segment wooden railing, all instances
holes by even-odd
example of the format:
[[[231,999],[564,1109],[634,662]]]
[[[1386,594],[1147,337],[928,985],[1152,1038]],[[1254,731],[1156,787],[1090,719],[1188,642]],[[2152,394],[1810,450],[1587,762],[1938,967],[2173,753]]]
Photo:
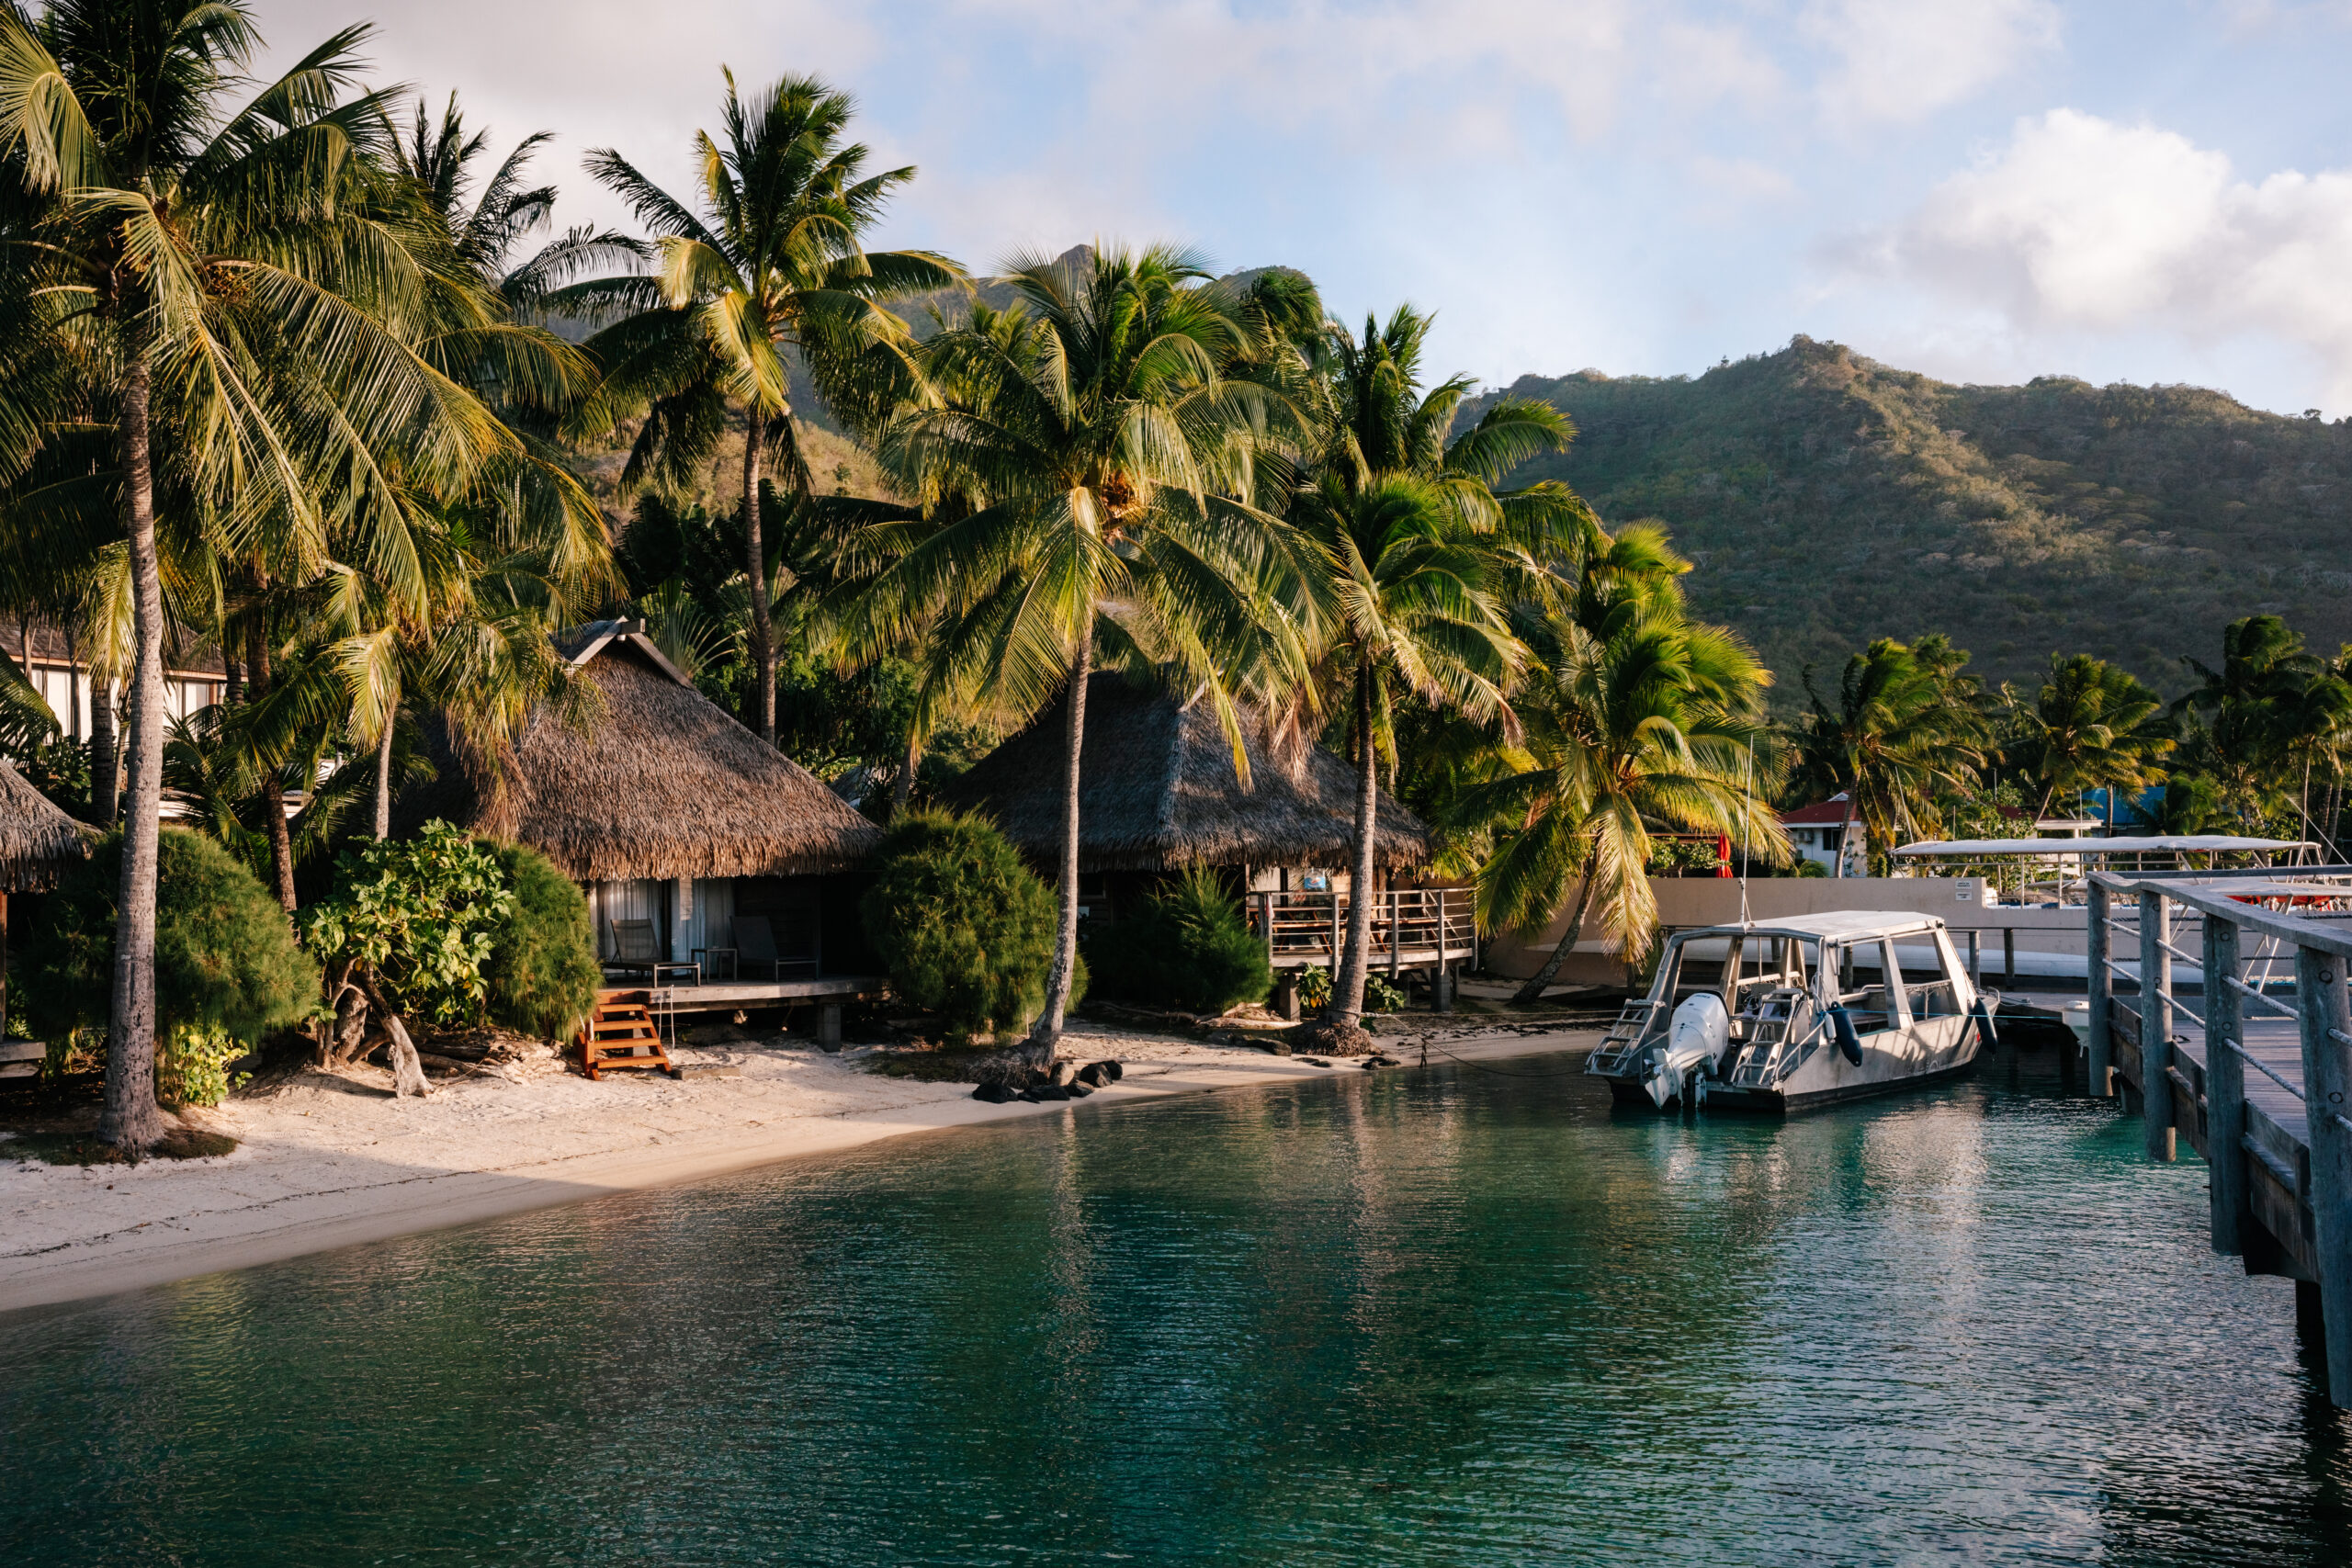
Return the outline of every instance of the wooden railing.
[[[1394,973],[1401,969],[1476,958],[1476,936],[1471,890],[1452,888],[1394,889],[1372,894],[1371,959]],[[1351,895],[1300,892],[1259,893],[1249,895],[1249,915],[1252,931],[1265,942],[1268,961],[1278,967],[1298,967],[1312,964],[1334,968],[1344,947]]]

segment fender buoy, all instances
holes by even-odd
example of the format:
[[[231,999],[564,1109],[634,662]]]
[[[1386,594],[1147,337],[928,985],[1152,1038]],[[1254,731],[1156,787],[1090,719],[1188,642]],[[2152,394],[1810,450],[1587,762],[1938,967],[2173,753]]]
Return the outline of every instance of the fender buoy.
[[[1861,1059],[1861,1046],[1849,1009],[1840,1003],[1828,1009],[1828,1016],[1838,1050],[1850,1064],[1859,1065]]]

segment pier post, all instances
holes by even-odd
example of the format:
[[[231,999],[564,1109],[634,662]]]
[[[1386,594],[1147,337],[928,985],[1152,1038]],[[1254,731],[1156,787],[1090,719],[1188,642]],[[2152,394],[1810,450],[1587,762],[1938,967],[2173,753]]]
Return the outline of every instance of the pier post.
[[[2209,913],[2205,918],[2202,959],[2204,981],[2207,1128],[2211,1247],[2224,1257],[2243,1255],[2242,1227],[2248,1212],[2248,1176],[2243,1141],[2245,1128],[2245,1063],[2230,1043],[2243,1041],[2240,998],[2227,984],[2239,971],[2239,930],[2233,922]]]
[[[2169,902],[2156,892],[2140,894],[2140,1066],[2145,1150],[2151,1159],[2168,1162],[2176,1157],[2173,1093],[2169,1077],[2172,978],[2170,952],[2165,943],[2169,934]]]
[[[2112,1010],[2110,1006],[2112,976],[2109,965],[2109,890],[2093,874],[2088,890],[2086,941],[2087,959],[2088,1038],[2086,1043],[2086,1074],[2090,1094],[2101,1098],[2112,1095]]]
[[[2015,990],[2017,982],[2016,944],[2016,929],[2006,925],[2003,929],[2003,946],[2004,953],[2003,975],[2005,987]]]
[[[2344,1119],[2352,1107],[2352,1017],[2345,983],[2345,958],[2299,945],[2296,959],[2312,1212],[2330,1399],[2340,1409],[2352,1409],[2352,1126]]]

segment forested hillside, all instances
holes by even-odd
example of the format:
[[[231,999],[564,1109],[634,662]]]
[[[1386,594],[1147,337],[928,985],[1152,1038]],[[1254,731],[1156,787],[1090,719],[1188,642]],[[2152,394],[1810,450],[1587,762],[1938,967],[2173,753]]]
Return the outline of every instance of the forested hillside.
[[[1656,517],[1701,567],[1687,581],[1697,607],[1752,637],[1781,677],[1778,705],[1798,702],[1806,662],[1832,682],[1842,658],[1872,637],[1948,632],[1990,678],[2021,679],[2040,670],[2052,649],[2116,659],[2170,694],[2183,686],[2180,654],[2215,660],[2222,626],[2261,610],[2282,615],[2324,653],[2351,637],[2352,426],[2256,412],[2219,393],[2184,387],[2107,387],[2053,376],[2019,387],[1959,387],[1881,366],[1839,345],[1798,337],[1786,349],[1687,378],[1523,377],[1509,390],[1551,400],[1580,427],[1570,452],[1528,464],[1513,481],[1553,477],[1572,483],[1612,523]]]

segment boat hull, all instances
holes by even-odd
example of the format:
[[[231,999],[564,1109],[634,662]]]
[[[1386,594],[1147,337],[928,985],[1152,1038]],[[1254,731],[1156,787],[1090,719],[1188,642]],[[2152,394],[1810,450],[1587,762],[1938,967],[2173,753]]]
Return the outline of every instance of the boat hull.
[[[1817,1049],[1780,1084],[1770,1088],[1736,1086],[1710,1079],[1705,1088],[1706,1109],[1781,1114],[1838,1104],[1942,1081],[1969,1070],[1982,1051],[1982,1041],[1971,1020],[1949,1017],[1918,1023],[1905,1031],[1865,1036],[1860,1062],[1850,1062],[1832,1045]],[[1604,1074],[1616,1104],[1656,1110],[1678,1111],[1689,1097],[1685,1094],[1656,1107],[1641,1078]]]

